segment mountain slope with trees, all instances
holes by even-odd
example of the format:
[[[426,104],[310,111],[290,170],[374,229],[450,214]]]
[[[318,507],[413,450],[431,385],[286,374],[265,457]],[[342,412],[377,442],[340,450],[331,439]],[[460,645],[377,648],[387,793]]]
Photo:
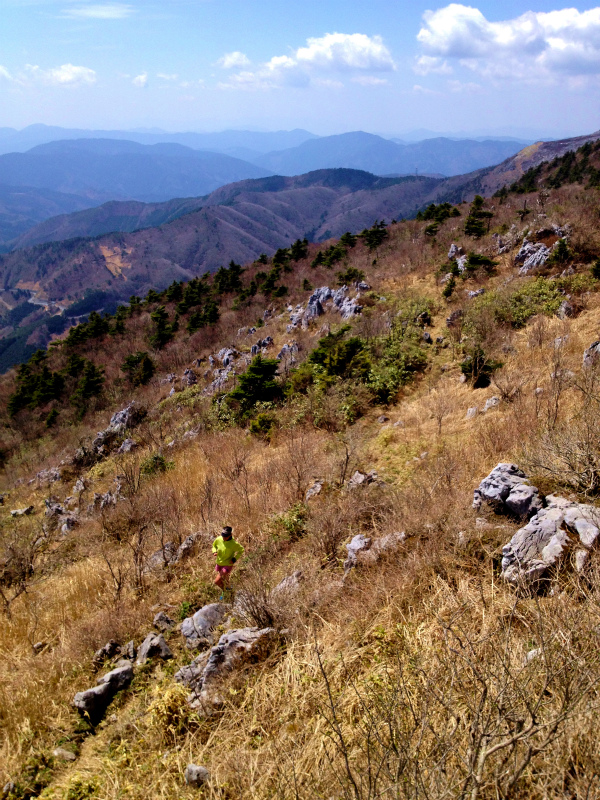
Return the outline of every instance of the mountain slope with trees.
[[[528,171],[495,197],[430,204],[411,220],[383,223],[320,244],[297,240],[268,257],[225,267],[211,276],[157,288],[106,315],[94,314],[0,379],[1,488],[0,534],[0,779],[10,800],[136,800],[204,797],[298,800],[392,797],[554,800],[595,796],[598,776],[597,718],[600,707],[599,613],[600,361],[597,331],[600,318],[600,146],[591,144]],[[226,523],[245,548],[222,600],[215,585],[212,542]],[[505,565],[520,538],[534,550],[527,579],[511,584]],[[531,533],[552,537],[540,553]]]

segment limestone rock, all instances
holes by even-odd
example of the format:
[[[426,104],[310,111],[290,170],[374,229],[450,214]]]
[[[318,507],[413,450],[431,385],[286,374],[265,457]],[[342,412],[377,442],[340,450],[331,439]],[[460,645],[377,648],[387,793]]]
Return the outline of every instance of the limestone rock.
[[[212,645],[213,641],[212,633],[215,628],[220,625],[226,616],[231,610],[231,605],[222,603],[213,603],[205,606],[198,611],[191,617],[185,619],[181,626],[181,632],[186,640],[186,646],[191,649],[195,649],[201,646]]]
[[[53,749],[53,756],[61,761],[74,762],[77,758],[76,754],[71,751],[65,749],[61,747]]]
[[[497,513],[507,513],[522,518],[533,517],[542,507],[542,500],[536,487],[532,486],[526,476],[516,465],[509,463],[499,463],[481,483],[474,493],[473,509],[479,510],[484,501],[491,505]]]
[[[534,269],[545,264],[551,254],[551,250],[542,243],[532,243],[525,239],[515,258],[515,264],[520,265],[519,274],[524,276]]]
[[[271,598],[279,600],[291,595],[296,594],[299,590],[304,577],[301,570],[297,570],[290,575],[285,577],[278,585],[273,588],[270,594]]]
[[[248,627],[230,631],[221,636],[217,645],[210,650],[206,663],[200,675],[191,686],[195,694],[190,698],[191,706],[209,714],[223,702],[218,689],[230,673],[249,663],[254,663],[264,660],[272,651],[279,641],[279,635],[275,629]],[[174,677],[178,678],[179,673]]]
[[[383,483],[380,480],[376,471],[372,470],[367,473],[362,472],[357,469],[347,483],[347,489],[355,489],[362,486],[366,486],[375,483]]]
[[[350,543],[346,545],[348,556],[344,563],[344,572],[348,573],[352,568],[356,566],[358,562],[357,558],[359,553],[363,551],[368,550],[371,545],[371,540],[362,534],[358,534],[353,537]]]
[[[467,410],[466,419],[468,420],[472,419],[477,416],[478,412],[478,407],[471,407]]]
[[[576,544],[579,551],[589,552],[600,534],[600,509],[589,505],[572,502],[563,498],[551,495],[546,498],[547,507],[539,510],[530,520],[528,524],[517,531],[507,545],[503,547],[502,575],[507,581],[514,584],[532,582],[544,575],[548,568],[558,563],[566,551]],[[576,565],[582,569],[587,559],[576,553]]]
[[[323,488],[323,481],[315,480],[312,486],[310,486],[306,492],[305,497],[305,502],[307,502],[314,497],[320,494]]]
[[[484,413],[499,406],[500,404],[500,398],[497,396],[493,396],[487,399],[484,406],[483,411]]]
[[[210,773],[205,767],[193,764],[188,764],[185,771],[185,783],[189,786],[195,788],[199,788],[209,781],[210,777]]]
[[[155,616],[153,622],[154,627],[163,633],[172,630],[175,626],[175,621],[170,618],[164,611],[159,611]]]
[[[126,438],[117,450],[117,454],[125,454],[131,452],[137,448],[137,444],[132,438]]]
[[[34,510],[34,506],[30,505],[30,506],[19,509],[11,510],[11,517],[19,517],[28,515],[32,514]]]
[[[592,367],[597,360],[600,353],[600,340],[594,342],[584,351],[583,358],[583,367]]]
[[[93,657],[92,662],[95,667],[99,667],[103,662],[115,656],[120,650],[118,642],[110,639],[103,647],[96,651]]]
[[[115,669],[98,679],[97,685],[75,695],[73,703],[82,716],[88,716],[94,726],[100,721],[109,705],[118,691],[128,686],[133,678],[133,667],[128,661],[120,661]]]
[[[157,634],[150,633],[143,642],[139,650],[136,662],[136,665],[142,665],[150,658],[157,657],[163,660],[171,659],[173,655],[162,634]]]

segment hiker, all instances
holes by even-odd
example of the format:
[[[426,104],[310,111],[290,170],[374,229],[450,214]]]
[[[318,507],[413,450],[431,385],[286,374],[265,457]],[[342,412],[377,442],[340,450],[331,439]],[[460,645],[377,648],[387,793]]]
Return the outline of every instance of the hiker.
[[[213,583],[220,588],[223,593],[228,582],[229,576],[237,559],[243,555],[245,548],[233,538],[231,526],[224,526],[220,536],[215,539],[213,543],[212,550],[216,558],[216,571],[217,575]],[[221,599],[223,598],[223,594],[221,594]]]

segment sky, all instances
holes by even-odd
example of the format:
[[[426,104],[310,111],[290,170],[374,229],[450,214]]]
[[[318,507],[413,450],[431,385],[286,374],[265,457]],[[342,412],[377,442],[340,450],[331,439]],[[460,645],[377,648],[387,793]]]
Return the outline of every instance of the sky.
[[[0,0],[0,126],[21,128],[33,123],[97,129],[159,128],[170,131],[216,131],[228,128],[267,130],[304,128],[322,136],[356,129],[396,136],[415,129],[483,134],[564,136],[589,133],[600,128],[600,7],[582,2],[576,7],[542,0],[437,4],[412,0],[168,0]]]

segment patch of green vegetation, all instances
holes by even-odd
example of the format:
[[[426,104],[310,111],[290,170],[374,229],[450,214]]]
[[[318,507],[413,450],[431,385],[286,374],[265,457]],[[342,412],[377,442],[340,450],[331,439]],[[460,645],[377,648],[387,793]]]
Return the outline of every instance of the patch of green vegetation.
[[[432,221],[437,224],[441,224],[447,219],[461,216],[458,208],[447,202],[445,202],[438,205],[432,203],[423,211],[419,211],[416,216],[416,221]]]
[[[174,462],[167,460],[161,453],[153,453],[143,460],[140,465],[140,473],[147,476],[151,476],[166,472],[174,467]]]
[[[477,194],[471,204],[469,214],[466,219],[464,228],[465,234],[477,239],[482,237],[488,231],[490,221],[493,216],[493,213],[484,209],[484,198]]]
[[[127,376],[130,383],[134,386],[146,385],[154,375],[155,371],[155,363],[147,352],[139,351],[126,357],[121,367],[121,369]]]
[[[302,537],[306,531],[306,524],[308,517],[308,509],[305,503],[299,502],[286,511],[271,518],[270,524],[270,528],[274,536],[280,538],[282,537],[289,541],[296,541]]]
[[[543,277],[539,277],[532,280],[528,280],[513,288],[506,287],[489,292],[474,300],[465,320],[465,326],[467,330],[472,326],[474,317],[483,312],[490,312],[497,323],[509,325],[515,328],[522,328],[531,317],[537,314],[553,315],[557,312],[564,297],[561,291],[561,285],[557,282]]]

